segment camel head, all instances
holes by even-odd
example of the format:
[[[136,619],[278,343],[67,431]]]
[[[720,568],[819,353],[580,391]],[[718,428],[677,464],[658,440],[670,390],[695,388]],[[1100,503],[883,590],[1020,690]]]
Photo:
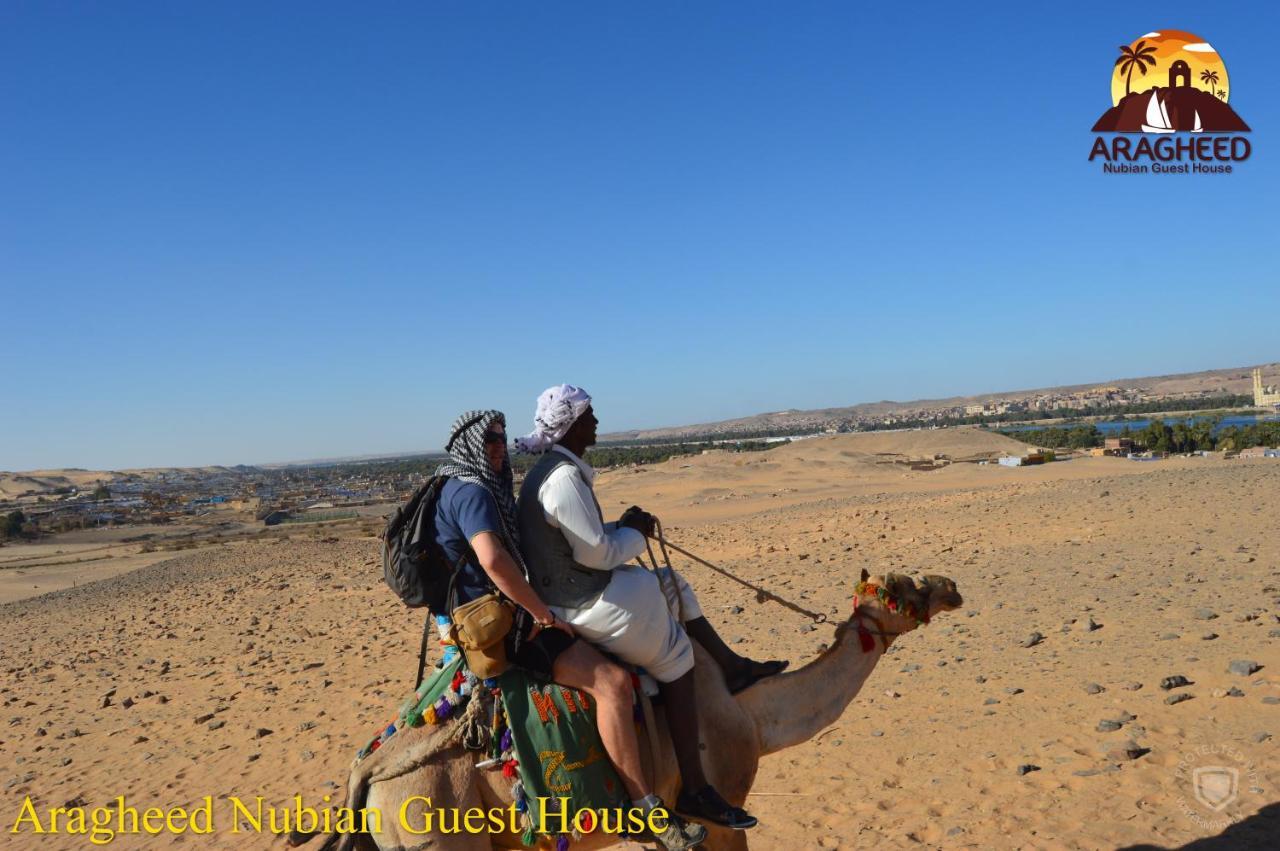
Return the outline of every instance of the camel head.
[[[943,576],[926,575],[916,580],[902,574],[890,573],[878,579],[872,579],[865,569],[861,572],[861,579],[855,589],[855,614],[859,612],[869,615],[882,625],[884,632],[899,634],[911,631],[921,625],[929,623],[938,613],[958,609],[964,603],[954,581]]]

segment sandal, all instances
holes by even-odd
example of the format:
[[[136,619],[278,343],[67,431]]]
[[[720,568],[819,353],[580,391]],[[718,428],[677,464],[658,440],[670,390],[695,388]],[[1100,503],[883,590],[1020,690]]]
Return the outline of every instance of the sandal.
[[[735,830],[744,830],[757,826],[758,820],[741,808],[733,806],[726,802],[709,783],[697,792],[692,793],[682,789],[677,799],[676,812],[683,817],[706,821]]]
[[[746,664],[730,675],[726,677],[726,684],[731,695],[736,694],[750,687],[760,680],[780,673],[789,666],[789,661],[783,660],[775,660],[764,662],[758,662],[746,660]]]

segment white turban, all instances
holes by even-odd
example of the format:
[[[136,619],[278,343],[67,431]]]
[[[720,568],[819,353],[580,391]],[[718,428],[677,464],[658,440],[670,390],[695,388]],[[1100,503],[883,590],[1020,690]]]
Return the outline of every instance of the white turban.
[[[516,439],[515,444],[519,450],[528,453],[542,453],[561,440],[591,404],[591,397],[583,390],[572,385],[562,384],[547,389],[538,398],[534,432],[525,437]]]

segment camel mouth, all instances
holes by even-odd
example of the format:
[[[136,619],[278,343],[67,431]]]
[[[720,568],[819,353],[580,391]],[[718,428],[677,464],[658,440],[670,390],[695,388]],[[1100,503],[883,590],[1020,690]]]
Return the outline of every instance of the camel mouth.
[[[917,590],[924,595],[931,610],[936,604],[945,610],[952,610],[961,608],[965,602],[954,581],[946,577],[937,575],[924,575],[917,583]]]

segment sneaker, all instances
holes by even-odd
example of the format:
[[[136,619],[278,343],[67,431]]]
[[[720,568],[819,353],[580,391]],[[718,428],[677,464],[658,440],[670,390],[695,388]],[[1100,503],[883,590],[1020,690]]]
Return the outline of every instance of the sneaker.
[[[707,831],[705,827],[695,822],[688,822],[672,811],[668,810],[668,817],[665,829],[656,833],[646,830],[642,833],[634,834],[630,838],[639,841],[655,841],[668,851],[685,851],[696,848],[706,839]]]
[[[708,821],[718,825],[737,830],[744,830],[757,826],[758,820],[741,808],[732,806],[721,797],[714,787],[709,784],[692,793],[682,789],[677,799],[676,812],[688,818]]]

